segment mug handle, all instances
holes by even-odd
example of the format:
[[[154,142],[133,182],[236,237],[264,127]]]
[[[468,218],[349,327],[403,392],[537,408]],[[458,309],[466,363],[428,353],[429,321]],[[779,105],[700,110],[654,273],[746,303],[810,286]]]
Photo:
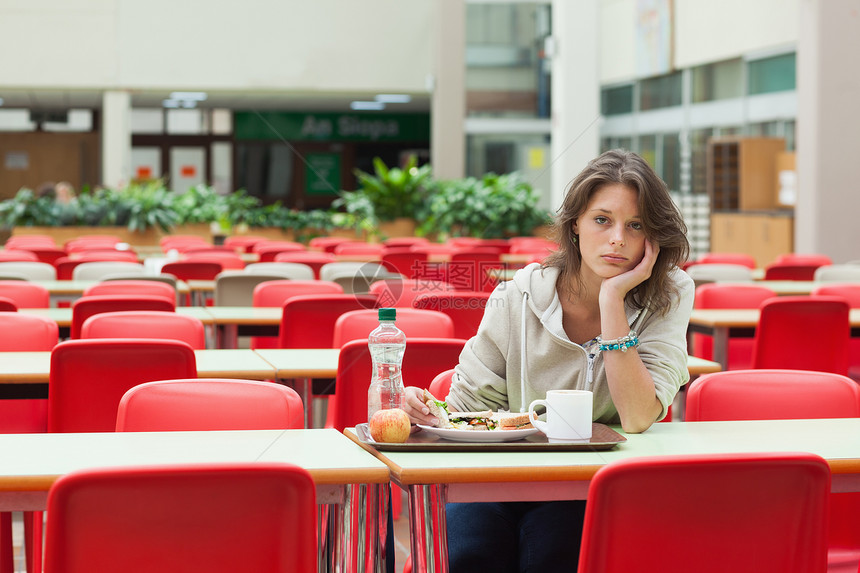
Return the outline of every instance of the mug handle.
[[[537,399],[532,402],[529,406],[529,419],[533,426],[543,433],[547,435],[548,427],[547,423],[537,419],[537,415],[536,415],[534,410],[537,405],[543,405],[545,408],[548,407],[546,400],[542,399]]]

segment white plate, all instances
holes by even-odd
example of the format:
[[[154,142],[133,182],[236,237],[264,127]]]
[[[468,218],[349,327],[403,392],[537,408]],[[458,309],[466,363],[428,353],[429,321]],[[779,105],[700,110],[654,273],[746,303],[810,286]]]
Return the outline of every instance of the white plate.
[[[486,443],[516,441],[538,432],[537,428],[531,428],[515,430],[465,430],[433,427],[419,424],[418,427],[427,432],[447,440],[462,442],[475,442]]]

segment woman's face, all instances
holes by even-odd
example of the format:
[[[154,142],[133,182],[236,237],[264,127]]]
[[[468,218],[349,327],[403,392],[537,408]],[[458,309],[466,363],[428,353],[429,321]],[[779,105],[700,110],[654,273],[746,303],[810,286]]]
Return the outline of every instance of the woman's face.
[[[638,264],[644,256],[645,242],[646,238],[640,218],[638,204],[638,193],[635,189],[621,184],[614,183],[603,186],[593,194],[584,212],[573,224],[573,231],[577,234],[582,263],[581,272],[585,275],[589,274],[601,279],[611,278],[630,270]]]

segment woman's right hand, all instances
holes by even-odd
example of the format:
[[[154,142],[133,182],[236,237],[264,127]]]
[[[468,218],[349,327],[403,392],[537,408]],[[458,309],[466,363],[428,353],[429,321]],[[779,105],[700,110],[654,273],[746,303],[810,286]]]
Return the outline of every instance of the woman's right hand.
[[[404,410],[408,415],[413,424],[419,424],[432,426],[436,426],[438,422],[437,418],[430,414],[430,410],[424,402],[424,390],[420,388],[408,386],[405,389]]]

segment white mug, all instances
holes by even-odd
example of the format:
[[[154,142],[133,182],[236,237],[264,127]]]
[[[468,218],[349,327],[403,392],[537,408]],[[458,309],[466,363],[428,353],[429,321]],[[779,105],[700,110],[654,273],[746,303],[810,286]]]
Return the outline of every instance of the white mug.
[[[533,425],[539,430],[546,435],[550,442],[588,442],[592,435],[592,419],[593,395],[591,391],[581,390],[549,390],[545,400],[539,399],[532,402],[529,406],[529,417]],[[545,405],[547,413],[547,422],[539,421],[534,411],[537,405]]]

